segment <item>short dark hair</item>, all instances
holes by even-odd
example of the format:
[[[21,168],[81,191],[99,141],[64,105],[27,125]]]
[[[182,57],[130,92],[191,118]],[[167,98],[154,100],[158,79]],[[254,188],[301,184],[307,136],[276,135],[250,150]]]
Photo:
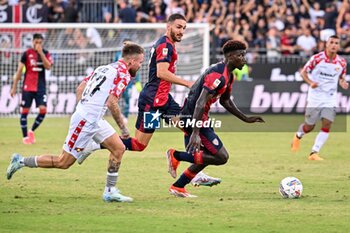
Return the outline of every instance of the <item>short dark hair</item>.
[[[172,23],[176,20],[179,19],[183,20],[187,22],[186,18],[184,18],[186,17],[180,14],[176,13],[177,14],[173,14],[168,17],[167,21],[168,23]]]
[[[329,37],[328,40],[332,38],[333,39],[340,39],[337,35],[333,35]]]
[[[125,44],[122,50],[122,57],[126,57],[138,54],[142,54],[144,53],[144,49],[139,45],[135,43],[128,43],[126,44]]]
[[[246,50],[247,48],[246,44],[244,42],[237,40],[230,40],[228,41],[224,44],[222,48],[224,55],[229,54],[227,53],[235,51],[240,50]]]
[[[43,35],[39,33],[35,33],[33,36],[33,40],[36,39],[44,39]]]

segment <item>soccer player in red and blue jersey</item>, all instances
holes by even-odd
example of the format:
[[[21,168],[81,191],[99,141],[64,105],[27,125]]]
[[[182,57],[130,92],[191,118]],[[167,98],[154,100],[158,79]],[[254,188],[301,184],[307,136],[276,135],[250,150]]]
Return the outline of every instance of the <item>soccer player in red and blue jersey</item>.
[[[31,144],[35,143],[34,131],[37,129],[42,122],[45,116],[47,111],[46,107],[47,103],[45,70],[50,70],[53,64],[53,61],[49,52],[42,48],[43,40],[43,36],[40,34],[33,34],[33,47],[24,52],[18,65],[18,68],[14,78],[14,82],[10,92],[11,96],[14,97],[17,91],[17,85],[22,75],[23,68],[25,67],[25,72],[22,90],[21,113],[20,121],[23,137],[23,144]],[[27,117],[34,98],[36,105],[39,109],[39,113],[36,118],[29,132],[27,130]]]
[[[150,53],[149,70],[149,79],[140,94],[139,98],[138,107],[139,109],[136,124],[136,129],[135,138],[124,139],[123,142],[128,150],[137,151],[143,151],[147,146],[152,137],[155,129],[148,129],[144,128],[144,112],[155,112],[158,110],[162,117],[166,115],[169,116],[174,116],[179,114],[180,110],[180,106],[169,93],[171,88],[172,84],[182,85],[191,88],[192,82],[187,81],[176,75],[176,64],[178,59],[178,55],[176,49],[175,44],[181,41],[186,27],[186,20],[184,16],[180,14],[173,14],[168,17],[166,34],[159,39],[153,46]],[[166,119],[168,122],[170,119]]]
[[[204,122],[209,120],[209,111],[212,104],[219,100],[221,105],[229,112],[246,123],[263,122],[265,121],[259,116],[248,117],[239,110],[230,98],[234,79],[232,72],[235,68],[241,69],[246,63],[245,55],[246,53],[246,45],[240,41],[234,40],[230,40],[223,45],[224,60],[208,68],[193,85],[191,88],[186,101],[181,112],[181,121],[199,121]],[[201,171],[208,165],[222,165],[226,163],[229,157],[228,153],[219,137],[215,133],[212,127],[200,127],[197,123],[192,126],[184,126],[186,148],[187,152],[177,151],[171,148],[167,153],[169,172],[176,179],[176,170],[180,161],[186,161],[192,163],[169,189],[170,193],[176,196],[183,197],[196,197],[187,192],[184,187]]]

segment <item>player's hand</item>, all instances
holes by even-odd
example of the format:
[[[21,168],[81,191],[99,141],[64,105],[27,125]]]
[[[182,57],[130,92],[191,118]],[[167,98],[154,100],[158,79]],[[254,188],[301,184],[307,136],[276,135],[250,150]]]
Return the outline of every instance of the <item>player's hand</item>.
[[[311,89],[312,87],[313,89],[318,87],[318,83],[312,82],[310,85]]]
[[[121,129],[121,137],[122,139],[126,139],[130,137],[130,133],[127,127],[123,127],[125,128]]]
[[[194,82],[192,81],[187,81],[186,87],[191,88],[193,86]]]
[[[262,117],[258,116],[253,116],[251,117],[247,117],[246,121],[244,122],[251,123],[259,122],[261,123],[265,123],[265,122]]]
[[[189,142],[186,148],[186,151],[191,154],[192,154],[200,150],[201,141],[200,137],[198,133],[192,133],[191,137],[190,138]]]
[[[34,50],[35,49],[38,53],[42,53],[43,51],[42,45],[40,44],[35,44]]]
[[[17,91],[16,92],[16,88],[12,87],[10,91],[10,94],[12,98],[15,96]]]
[[[339,83],[342,88],[346,90],[349,88],[349,84],[345,79],[341,79]]]

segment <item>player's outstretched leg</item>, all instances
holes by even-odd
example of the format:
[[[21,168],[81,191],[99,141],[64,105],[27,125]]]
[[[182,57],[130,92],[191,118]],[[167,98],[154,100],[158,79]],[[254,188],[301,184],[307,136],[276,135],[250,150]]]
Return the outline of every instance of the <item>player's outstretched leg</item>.
[[[169,193],[177,197],[190,198],[194,198],[198,196],[194,195],[193,195],[187,192],[185,188],[175,187],[174,185],[170,185],[172,186],[169,189]]]
[[[118,173],[121,163],[122,158],[125,148],[121,140],[118,135],[115,133],[109,137],[103,142],[102,141],[102,146],[109,150],[111,153],[109,157],[109,161],[107,170],[106,183],[105,189],[102,197],[104,201],[109,202],[131,202],[134,200],[130,197],[122,195],[116,186],[118,177]]]
[[[14,153],[11,158],[10,163],[7,169],[7,179],[10,180],[15,172],[22,168],[25,165],[21,163],[21,161],[23,158],[22,156],[16,153]]]
[[[34,144],[36,141],[34,131],[30,130],[28,132],[28,137],[31,143]]]
[[[193,178],[201,171],[206,167],[206,165],[200,164],[193,164],[183,172],[176,182],[171,185],[169,189],[169,193],[177,197],[188,197],[192,198],[193,197],[198,197],[196,196],[191,194],[186,191],[185,186],[189,183],[190,183]]]
[[[209,187],[220,184],[221,183],[221,179],[219,178],[212,177],[206,174],[202,171],[201,171],[191,180],[191,184],[194,186],[209,186]]]
[[[312,131],[314,127],[314,125],[312,124],[302,123],[299,127],[297,132],[295,134],[292,141],[291,146],[291,151],[293,152],[297,152],[300,148],[300,141],[304,135]]]
[[[318,152],[314,151],[312,151],[308,157],[308,160],[316,161],[320,161],[324,160],[324,159],[320,157]]]
[[[297,134],[295,134],[292,141],[291,146],[291,151],[294,152],[295,152],[299,151],[300,147],[300,143],[301,137],[298,137]]]
[[[176,173],[177,168],[180,162],[174,157],[174,152],[177,150],[173,149],[169,149],[166,153],[167,160],[168,164],[168,173],[174,178],[176,178],[177,174]]]
[[[104,193],[103,194],[103,200],[106,202],[132,202],[133,200],[133,198],[126,196],[122,195],[120,191],[115,187],[113,187],[109,189],[105,189]]]

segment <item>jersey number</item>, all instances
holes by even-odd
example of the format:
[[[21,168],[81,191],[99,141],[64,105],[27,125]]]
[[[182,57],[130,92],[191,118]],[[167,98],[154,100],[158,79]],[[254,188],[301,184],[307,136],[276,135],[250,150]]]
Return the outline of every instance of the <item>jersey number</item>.
[[[82,96],[82,100],[86,100],[85,101],[87,100],[85,99],[87,96],[92,97],[96,92],[100,90],[101,85],[106,81],[106,76],[104,76],[100,74],[94,73],[93,75],[88,82],[88,86],[86,87]]]

